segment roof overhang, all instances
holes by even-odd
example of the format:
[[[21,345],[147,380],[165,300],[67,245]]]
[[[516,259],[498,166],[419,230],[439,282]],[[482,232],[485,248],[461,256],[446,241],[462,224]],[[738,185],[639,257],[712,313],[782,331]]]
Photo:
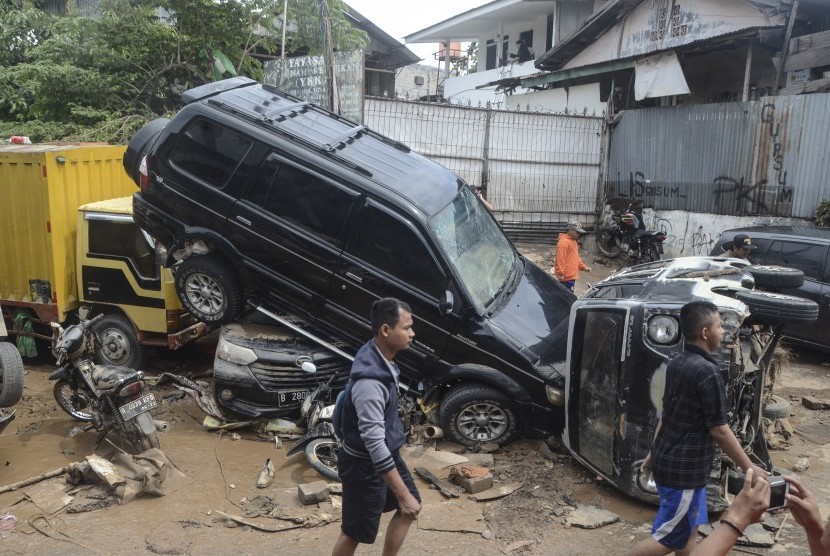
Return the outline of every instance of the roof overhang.
[[[347,10],[343,13],[355,26],[367,32],[371,38],[385,45],[389,50],[389,54],[395,56],[395,66],[400,67],[417,63],[422,59],[419,56],[410,50],[402,43],[391,36],[353,8],[346,3]]]
[[[537,68],[550,71],[558,69],[596,39],[603,32],[640,4],[644,0],[611,0],[599,10],[592,15],[580,28],[553,47],[536,60],[535,64]]]
[[[541,15],[553,12],[556,2],[552,0],[496,0],[459,14],[441,22],[403,37],[406,43],[435,43],[447,40],[464,41],[473,41],[478,40],[485,34],[497,30],[502,22],[508,22],[530,21]]]

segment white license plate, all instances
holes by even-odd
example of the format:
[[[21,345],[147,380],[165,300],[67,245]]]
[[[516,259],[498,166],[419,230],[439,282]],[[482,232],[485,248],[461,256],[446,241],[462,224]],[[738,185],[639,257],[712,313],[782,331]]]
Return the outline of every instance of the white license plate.
[[[154,395],[152,393],[144,395],[140,398],[131,401],[119,407],[119,410],[125,420],[129,420],[134,418],[140,414],[157,407],[156,401]]]
[[[277,400],[278,406],[301,404],[311,392],[306,390],[302,391],[285,391],[277,393]]]

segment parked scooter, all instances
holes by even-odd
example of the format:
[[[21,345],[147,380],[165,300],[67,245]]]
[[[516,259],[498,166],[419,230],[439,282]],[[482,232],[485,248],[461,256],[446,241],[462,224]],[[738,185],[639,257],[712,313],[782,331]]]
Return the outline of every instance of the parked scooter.
[[[637,264],[660,260],[663,253],[663,243],[667,237],[663,231],[646,230],[642,220],[642,215],[633,209],[635,203],[631,203],[625,210],[613,210],[611,216],[612,224],[601,230],[597,235],[597,247],[606,257],[614,258],[625,252],[633,264]]]
[[[59,406],[75,419],[90,423],[84,427],[84,431],[95,430],[99,432],[96,447],[103,441],[109,432],[116,431],[122,439],[131,445],[134,454],[160,445],[155,431],[167,429],[167,423],[153,419],[149,411],[157,406],[153,393],[145,393],[146,385],[143,372],[125,367],[94,364],[93,359],[99,340],[92,325],[104,315],[100,314],[94,318],[64,328],[53,321],[52,352],[61,368],[51,374],[49,379],[56,381],[52,392]]]
[[[334,409],[335,393],[332,386],[337,377],[342,377],[342,373],[333,373],[327,381],[321,384],[306,397],[301,408],[301,414],[306,422],[306,432],[291,448],[286,454],[286,458],[303,451],[310,466],[329,480],[340,481],[337,468],[338,454],[341,441],[337,438],[332,420]],[[310,363],[305,363],[302,369],[308,372],[316,372],[316,367]]]

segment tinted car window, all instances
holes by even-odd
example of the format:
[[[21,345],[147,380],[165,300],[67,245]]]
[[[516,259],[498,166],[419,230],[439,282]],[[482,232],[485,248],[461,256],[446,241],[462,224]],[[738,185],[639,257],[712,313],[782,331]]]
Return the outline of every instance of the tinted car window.
[[[361,218],[355,228],[346,250],[356,257],[383,271],[404,281],[432,297],[437,298],[446,290],[446,279],[419,235],[410,225],[375,207],[367,206],[364,210]]]
[[[120,259],[125,258],[130,260],[140,276],[148,278],[155,278],[157,268],[154,257],[154,250],[138,226],[131,222],[125,222],[102,220],[89,220],[89,247],[90,255],[94,255]]]
[[[251,139],[233,130],[206,120],[194,120],[184,131],[181,138],[171,152],[169,157],[170,163],[180,170],[218,187],[224,186],[251,145]]]
[[[267,211],[312,233],[330,242],[338,241],[354,200],[358,196],[354,192],[341,188],[321,178],[289,165],[281,165],[274,174],[272,183],[264,200],[262,184],[254,183],[246,197],[260,205]]]
[[[814,279],[820,279],[821,269],[827,246],[816,244],[776,240],[772,243],[765,262],[769,264],[775,264],[795,268],[803,271],[806,277]]]

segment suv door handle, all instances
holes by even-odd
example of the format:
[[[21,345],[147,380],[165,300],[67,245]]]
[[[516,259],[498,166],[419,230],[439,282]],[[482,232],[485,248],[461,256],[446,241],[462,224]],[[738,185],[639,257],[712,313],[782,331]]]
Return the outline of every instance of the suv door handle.
[[[358,283],[362,283],[362,281],[363,281],[361,277],[351,272],[346,271],[345,276],[349,278]]]
[[[252,222],[249,220],[245,218],[238,214],[235,218],[237,221],[247,226],[251,226]]]

